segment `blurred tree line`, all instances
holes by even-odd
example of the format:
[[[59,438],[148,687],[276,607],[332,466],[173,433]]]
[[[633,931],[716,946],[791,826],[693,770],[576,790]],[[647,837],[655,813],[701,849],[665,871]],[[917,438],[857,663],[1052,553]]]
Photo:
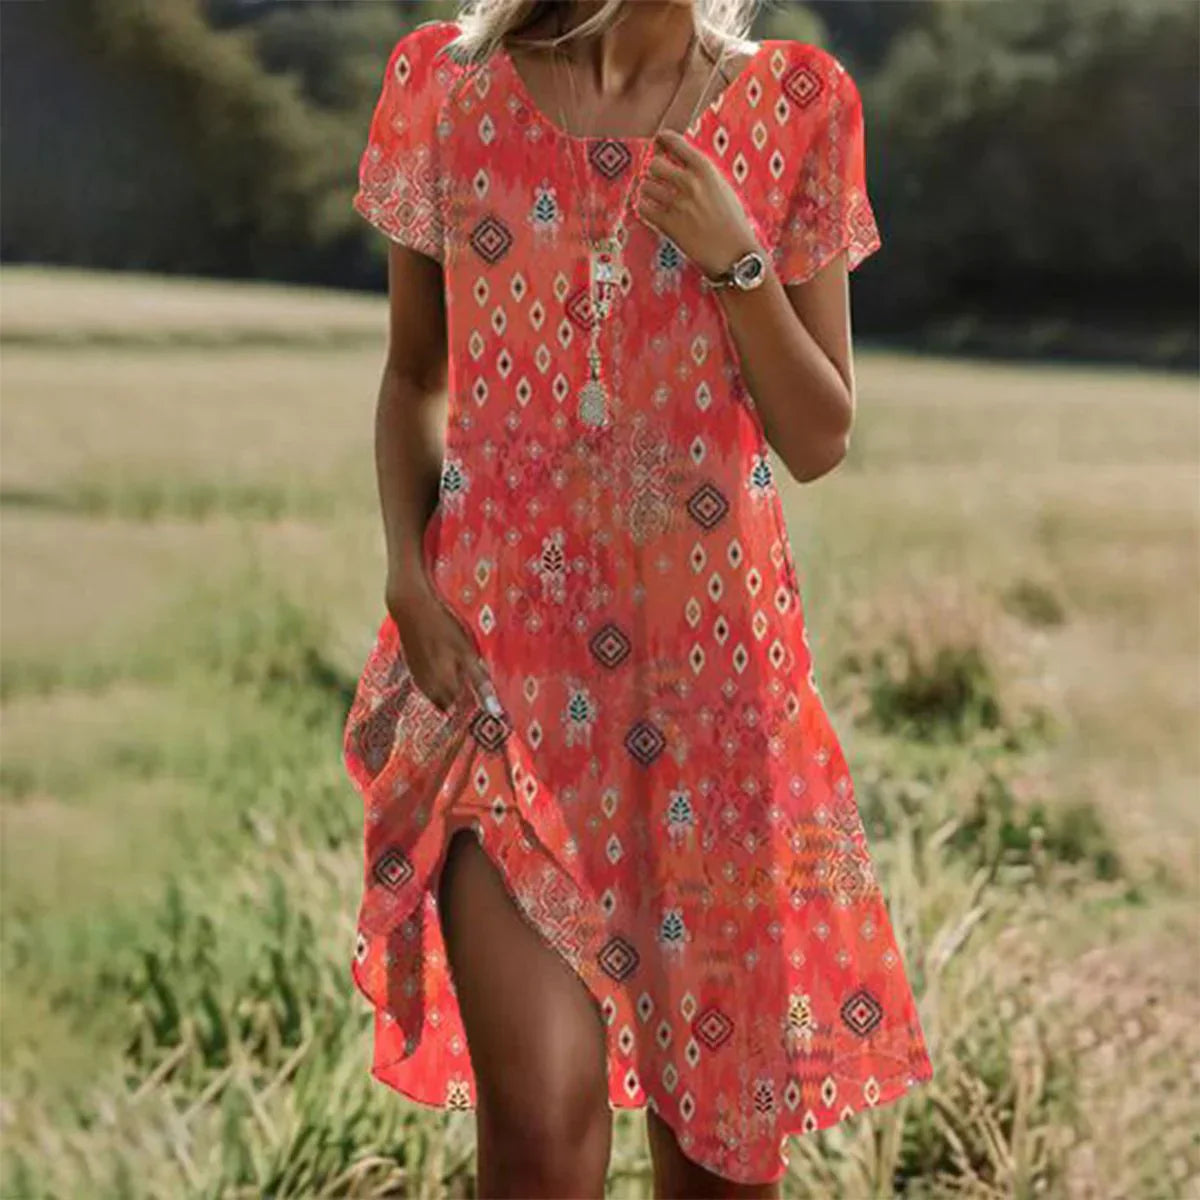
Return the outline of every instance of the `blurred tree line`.
[[[841,57],[860,84],[867,113],[868,179],[886,249],[856,276],[856,320],[883,331],[966,312],[1017,320],[1064,313],[1135,322],[1192,321],[1198,260],[1197,100],[1200,7],[1182,0],[1010,0],[989,5],[950,0],[812,0],[807,5],[768,0],[754,32],[819,42]],[[356,166],[388,49],[399,34],[419,21],[454,14],[454,3],[335,0],[58,0],[52,5],[0,5],[3,171],[0,181],[3,258],[357,285],[382,284],[385,246],[349,208]]]

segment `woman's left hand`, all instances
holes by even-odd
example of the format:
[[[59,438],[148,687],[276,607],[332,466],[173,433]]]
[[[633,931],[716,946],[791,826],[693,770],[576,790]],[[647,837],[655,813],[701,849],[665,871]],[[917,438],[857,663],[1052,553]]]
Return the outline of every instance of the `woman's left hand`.
[[[654,151],[640,185],[636,211],[645,222],[664,234],[706,275],[715,276],[728,269],[737,258],[753,249],[762,249],[745,209],[726,176],[708,156],[677,131],[665,129],[656,134]]]

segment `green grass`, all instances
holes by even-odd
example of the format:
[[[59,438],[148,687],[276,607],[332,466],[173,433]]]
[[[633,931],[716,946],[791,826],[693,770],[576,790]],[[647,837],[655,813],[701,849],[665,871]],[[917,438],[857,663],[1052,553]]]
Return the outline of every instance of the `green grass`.
[[[369,1080],[370,1021],[348,973],[361,876],[360,805],[340,767],[340,723],[381,612],[382,542],[372,477],[372,409],[382,353],[382,300],[277,289],[8,269],[0,294],[2,625],[0,804],[3,992],[0,1195],[18,1197],[469,1196],[473,1175],[471,1115],[425,1111]],[[859,419],[849,461],[817,485],[784,487],[819,681],[853,767],[861,811],[935,1059],[935,1080],[898,1106],[792,1143],[787,1196],[1183,1196],[1198,1187],[1200,1000],[1193,985],[1198,835],[1196,470],[1200,432],[1194,388],[1177,375],[925,359],[858,349]],[[641,1114],[618,1113],[609,1195],[649,1195],[649,1162]]]

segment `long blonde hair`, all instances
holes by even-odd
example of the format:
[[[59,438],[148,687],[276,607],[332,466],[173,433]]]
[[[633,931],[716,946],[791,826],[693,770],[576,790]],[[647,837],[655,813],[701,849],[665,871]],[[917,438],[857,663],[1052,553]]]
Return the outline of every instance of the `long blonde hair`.
[[[461,62],[479,62],[497,48],[505,36],[533,25],[556,6],[568,0],[465,0],[456,20],[461,30],[446,46],[446,51]],[[723,51],[746,42],[752,22],[761,0],[692,0],[697,35],[703,43],[713,38]],[[587,37],[608,28],[616,22],[628,0],[603,0],[595,13],[559,38],[524,39],[525,44],[550,47],[575,38]]]

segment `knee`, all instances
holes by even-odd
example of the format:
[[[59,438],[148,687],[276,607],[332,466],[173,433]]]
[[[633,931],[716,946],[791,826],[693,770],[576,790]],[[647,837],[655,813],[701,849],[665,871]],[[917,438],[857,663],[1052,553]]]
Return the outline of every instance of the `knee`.
[[[569,1196],[585,1194],[597,1177],[603,1181],[610,1149],[611,1119],[606,1089],[591,1078],[578,1078],[543,1089],[523,1103],[481,1103],[480,1115],[491,1150],[490,1156],[497,1171],[521,1196]]]

